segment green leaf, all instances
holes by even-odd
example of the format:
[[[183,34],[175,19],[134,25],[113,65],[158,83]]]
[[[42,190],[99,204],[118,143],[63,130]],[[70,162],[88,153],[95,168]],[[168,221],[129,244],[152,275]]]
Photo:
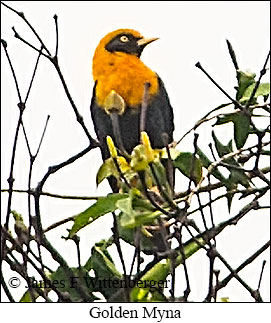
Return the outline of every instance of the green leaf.
[[[163,285],[166,281],[166,277],[169,275],[170,271],[170,262],[171,261],[167,260],[165,262],[161,261],[155,265],[141,278],[140,283],[140,284],[132,289],[130,296],[132,302],[144,302],[148,300],[148,294],[150,294],[156,289],[154,288],[158,288],[160,284]]]
[[[92,295],[92,291],[88,282],[89,279],[91,279],[86,270],[82,268],[78,269],[79,268],[70,268],[70,272],[68,275],[63,267],[58,267],[58,269],[50,275],[50,280],[59,291],[68,293],[69,297],[71,298],[72,302],[82,302],[82,296],[80,292],[81,289],[84,293],[86,297],[86,294],[89,298],[89,302],[97,300],[96,296]]]
[[[131,154],[131,160],[130,165],[134,171],[138,172],[139,171],[143,171],[147,169],[149,164],[149,162],[146,154],[146,150],[144,145],[140,144],[134,148]]]
[[[117,209],[116,204],[118,200],[125,198],[129,195],[125,194],[122,194],[116,193],[118,194],[110,194],[106,197],[102,197],[98,199],[96,203],[95,203],[84,211],[77,215],[74,221],[74,223],[69,233],[69,238],[71,238],[74,234],[87,225],[101,216],[114,211]]]
[[[169,151],[170,149],[170,156],[173,161],[179,154],[180,152],[178,149],[174,148],[170,148]],[[161,159],[168,159],[168,155],[167,148],[163,148],[162,150],[156,150],[161,152],[160,153]]]
[[[229,213],[231,208],[233,197],[234,197],[234,193],[231,193],[231,191],[237,188],[238,184],[240,184],[246,188],[248,189],[250,186],[250,179],[242,169],[238,170],[238,169],[229,168],[230,172],[231,172],[226,185],[227,191],[227,195],[226,195],[228,207],[228,209]],[[237,165],[239,164],[236,161]]]
[[[122,274],[118,271],[110,254],[107,248],[115,242],[112,237],[107,240],[102,240],[96,244],[91,250],[91,256],[86,263],[84,267],[87,271],[93,270],[95,275],[96,276],[88,278],[88,284],[92,291],[99,292],[107,299],[111,299],[111,301],[125,301],[124,294],[124,288],[123,293],[119,293],[119,287],[123,278]],[[115,292],[117,296],[114,296]],[[114,300],[110,298],[114,297]]]
[[[189,152],[183,152],[178,155],[178,156],[173,162],[175,167],[179,169],[183,174],[192,180],[197,183],[199,182],[202,176],[202,165],[200,160],[191,153]]]
[[[119,176],[115,166],[112,158],[110,158],[104,161],[104,162],[99,169],[96,176],[96,183],[97,187],[105,178],[107,178],[112,175],[115,177]]]
[[[234,124],[234,137],[237,148],[239,149],[243,147],[245,143],[250,132],[250,122],[251,118],[250,111],[246,110],[220,116],[217,117],[217,122],[213,125],[219,125],[224,124],[229,122],[233,122]]]
[[[167,187],[167,191],[169,191],[167,178],[166,174],[166,170],[162,162],[158,161],[156,161],[152,163],[153,168],[159,180],[159,182],[163,187]],[[165,166],[168,161],[167,159],[163,159]]]
[[[235,115],[234,124],[234,138],[236,145],[236,146],[238,149],[242,148],[245,144],[246,141],[249,134],[250,125],[251,117],[248,111],[241,111]]]
[[[235,184],[240,184],[246,188],[249,188],[250,186],[250,180],[248,176],[246,175],[244,171],[240,169],[241,170],[235,169],[231,169],[231,173],[228,181],[230,186],[232,183],[233,187]]]
[[[210,159],[205,155],[199,147],[197,149],[197,153],[203,166],[207,169],[212,163]],[[225,184],[227,183],[227,180],[217,168],[214,168],[211,172],[212,175],[220,181]]]
[[[117,179],[121,178],[120,177],[120,173],[115,164],[115,161],[111,158],[107,158],[104,162],[99,169],[98,172],[96,176],[96,182],[97,186],[106,178],[110,177],[108,176],[113,176]],[[125,158],[121,156],[117,156],[116,158],[116,162],[118,163],[119,168],[122,173],[127,173],[128,170],[132,171],[131,170]]]
[[[214,127],[215,125],[219,125],[224,124],[229,122],[233,122],[234,120],[235,113],[228,113],[230,114],[226,114],[219,116],[217,116],[216,123],[215,122]]]
[[[230,172],[230,176],[229,177],[224,183],[227,189],[228,194],[227,192],[226,199],[227,197],[228,210],[230,211],[234,194],[234,193],[229,192],[236,188],[239,183],[245,187],[247,187],[246,188],[250,186],[249,178],[241,168],[241,166],[233,157],[226,159],[223,162],[229,165],[227,168]],[[212,136],[215,144],[216,149],[220,158],[232,152],[232,140],[230,140],[228,144],[225,146],[219,141],[214,132],[212,132]],[[230,165],[240,167],[240,170],[232,167],[230,167]]]
[[[246,188],[250,186],[250,181],[248,177],[242,169],[238,170],[233,168],[229,166],[227,168],[230,172],[229,178],[225,178],[219,171],[217,168],[213,169],[211,173],[217,179],[224,184],[228,192],[226,196],[227,200],[228,208],[229,212],[230,210],[234,193],[230,193],[233,189],[237,188],[238,183],[246,187]],[[232,143],[231,141],[225,146],[218,140],[214,133],[212,135],[217,149],[221,155],[221,157],[228,153],[232,151]],[[207,168],[210,166],[211,162],[205,154],[198,148],[197,152],[199,156],[204,167]],[[224,163],[228,163],[230,165],[241,167],[237,161],[232,157],[224,161]]]
[[[144,200],[140,197],[135,196],[130,193],[130,196],[124,199],[120,200],[116,203],[117,207],[122,213],[120,216],[120,226],[129,229],[137,227],[148,223],[152,223],[154,219],[158,217],[162,213],[158,211],[155,211],[148,201]]]
[[[92,269],[94,270],[97,277],[103,277],[108,279],[111,278],[120,278],[123,276],[122,275],[116,268],[111,257],[108,257],[108,255],[103,248],[100,247],[96,245],[92,248],[92,257],[91,255]]]
[[[127,228],[120,225],[119,226],[119,235],[121,239],[133,246],[135,246],[136,235],[136,231],[135,228]],[[152,240],[148,237],[147,237],[143,234],[142,233],[139,240],[140,246],[140,250],[146,254],[153,254],[154,247],[153,244]],[[120,214],[120,218],[122,215],[123,214]],[[118,224],[120,221],[119,219]]]
[[[229,182],[231,183],[227,183],[226,187],[227,191],[226,197],[227,201],[228,211],[230,213],[232,202],[234,195],[235,194],[231,192],[231,191],[237,188],[237,184],[233,182]]]
[[[250,85],[255,83],[255,79],[256,75],[255,73],[245,72],[238,70],[237,71],[237,75],[238,85],[236,97],[236,101],[237,99],[238,101],[243,97],[244,93],[246,90]]]
[[[264,96],[264,97],[269,95],[270,93],[270,83],[261,83],[257,89],[255,94],[254,97],[254,98],[258,98],[260,96]],[[240,100],[241,103],[243,103],[249,100],[252,93],[254,89],[256,84],[251,84],[251,85],[247,87],[241,99]]]
[[[105,254],[109,260],[113,262],[113,260],[107,249],[109,247],[114,243],[113,237],[111,236],[108,240],[103,239],[95,244],[95,246],[99,247]],[[91,261],[92,256],[93,255],[91,255],[86,262],[84,266],[83,266],[86,271],[90,271],[92,268],[92,259]]]
[[[114,281],[118,282],[122,279],[122,275],[116,268],[113,262],[111,257],[108,257],[108,254],[99,246],[95,245],[92,249],[91,266],[95,273],[94,284],[94,290],[102,293],[107,300],[120,290],[118,287],[114,287],[114,285],[106,284],[106,282],[112,282]],[[124,298],[124,288],[122,293],[120,293],[119,298],[115,299],[115,301],[124,301],[123,296]]]
[[[228,106],[232,104],[232,102],[227,102],[229,103],[225,103],[220,105],[214,109],[213,108],[212,112],[215,111],[219,110],[220,109]]]
[[[221,143],[216,136],[214,131],[212,131],[212,137],[214,141],[217,152],[219,157],[222,158],[223,156],[232,152],[232,140],[230,140],[228,144],[226,146]]]

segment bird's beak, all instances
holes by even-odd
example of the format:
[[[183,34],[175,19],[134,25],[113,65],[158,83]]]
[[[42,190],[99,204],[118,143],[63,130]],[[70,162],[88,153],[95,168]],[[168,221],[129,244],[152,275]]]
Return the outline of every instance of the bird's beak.
[[[142,38],[138,40],[137,43],[139,46],[143,48],[144,47],[154,41],[158,40],[160,38]]]

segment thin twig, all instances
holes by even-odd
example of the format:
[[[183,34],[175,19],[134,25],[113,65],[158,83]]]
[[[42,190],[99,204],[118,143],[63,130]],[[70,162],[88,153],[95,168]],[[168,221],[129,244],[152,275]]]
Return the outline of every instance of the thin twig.
[[[41,136],[39,144],[35,155],[34,154],[34,158],[36,158],[40,150],[41,145],[46,131],[49,119],[50,119],[50,115],[48,115],[46,121],[43,131],[42,136]]]
[[[125,263],[121,247],[120,242],[119,232],[117,218],[115,212],[112,212],[113,218],[113,227],[112,229],[114,241],[119,255],[123,270],[124,279],[127,281],[130,279],[127,275]],[[126,301],[129,301],[129,290],[127,289],[125,289],[125,295]]]
[[[81,151],[75,155],[69,158],[65,161],[59,164],[52,166],[49,167],[47,172],[43,177],[41,181],[40,181],[38,185],[38,189],[40,193],[42,188],[49,176],[56,172],[60,169],[68,165],[69,165],[86,154],[95,147],[91,146],[93,145],[89,145],[89,146]]]
[[[15,300],[10,292],[8,287],[7,286],[7,285],[3,276],[2,269],[1,272],[1,284],[10,302],[15,303]]]
[[[96,200],[100,197],[98,196],[76,196],[57,194],[42,191],[39,195],[62,199],[81,200]],[[219,182],[210,185],[202,186],[199,190],[200,193],[205,192],[213,191],[222,187],[223,187],[223,183]],[[183,191],[185,192],[176,193],[175,202],[177,203],[181,202],[183,198],[187,197],[187,191]],[[34,190],[13,189],[14,194],[15,193],[24,193],[28,194],[35,195],[35,194]],[[228,192],[231,193],[241,193],[243,196],[247,190],[245,189],[243,190],[235,189]],[[270,172],[270,168],[269,166],[260,170],[262,174],[265,174]],[[259,192],[264,188],[255,188],[250,191],[251,195],[252,194]],[[212,202],[222,198],[226,196],[226,194],[224,194],[212,200]],[[254,174],[248,174],[248,177],[251,179],[257,176]],[[4,192],[9,192],[9,189],[1,189],[1,192],[6,193]],[[188,215],[189,215],[199,210],[197,209],[194,210],[189,212]],[[209,202],[202,206],[205,207],[209,205]]]
[[[135,237],[134,239],[135,249],[133,257],[131,264],[131,266],[129,274],[130,278],[132,275],[133,269],[136,258],[137,260],[137,273],[139,273],[140,269],[140,263],[141,259],[140,258],[140,245],[141,231],[141,227],[137,227],[135,230]]]
[[[212,201],[212,195],[211,190],[208,191],[209,203],[209,209],[211,221],[212,227],[213,228],[215,227],[214,220],[213,209],[211,201]],[[208,185],[211,185],[210,178],[210,174],[207,176],[208,180]],[[216,240],[214,237],[214,246],[216,246]]]
[[[31,48],[38,52],[41,52],[41,55],[45,57],[50,60],[51,60],[51,56],[48,55],[43,52],[39,49],[33,45],[31,44],[20,36],[16,30],[15,27],[12,27],[12,29],[14,33],[14,37],[18,39]]]
[[[55,223],[51,225],[45,229],[44,228],[44,233],[45,233],[53,229],[54,229],[59,226],[71,221],[74,221],[75,217],[76,216],[72,216],[67,218],[66,218]]]
[[[163,197],[164,199],[169,205],[171,207],[178,210],[179,208],[177,204],[170,198],[166,191],[162,186],[158,177],[155,170],[153,163],[151,163],[149,164],[151,171],[152,175],[154,176],[155,182],[158,188],[160,193]]]
[[[36,63],[34,69],[30,83],[26,96],[24,102],[25,105],[27,101],[32,87],[33,83],[36,73],[37,69],[40,59],[42,52],[43,48],[42,46],[39,52],[39,55],[38,55]]]
[[[166,149],[167,155],[167,160],[165,168],[166,172],[167,178],[171,192],[171,196],[174,197],[175,191],[174,193],[175,181],[175,171],[173,162],[170,150],[168,140],[169,142],[168,134],[164,132],[162,135],[163,142]]]
[[[100,197],[98,196],[78,196],[64,195],[51,193],[42,191],[39,195],[62,199],[81,200],[96,200]],[[13,189],[13,192],[16,193],[24,193],[28,194],[35,195],[35,194],[34,190],[27,190]],[[1,192],[9,192],[9,189],[1,189]]]
[[[56,58],[53,58],[51,61],[56,69],[64,89],[66,95],[71,105],[76,116],[76,119],[81,126],[89,140],[90,144],[93,148],[99,147],[99,143],[94,139],[93,139],[88,130],[84,122],[83,118],[78,111],[78,110],[70,93],[67,85],[63,75],[59,66]]]
[[[261,272],[260,275],[258,284],[257,291],[259,291],[261,285],[262,279],[264,268],[266,264],[266,260],[264,260],[262,264]]]
[[[219,85],[206,71],[202,66],[200,62],[198,62],[194,65],[198,68],[211,80],[213,84],[215,84],[224,95],[227,96],[228,100],[229,98],[231,102],[234,103],[235,106],[241,109],[242,109],[242,107],[239,102],[238,102],[234,99]]]
[[[28,151],[30,157],[32,157],[32,154],[30,146],[26,132],[25,127],[23,121],[21,123],[23,131],[24,136]]]
[[[260,70],[260,75],[258,81],[256,82],[255,87],[254,87],[249,99],[246,104],[245,107],[248,108],[252,101],[260,84],[260,82],[263,76],[266,72],[267,71],[266,68],[270,55],[270,50],[269,52],[266,59],[263,67],[261,71]]]
[[[5,224],[6,229],[8,229],[11,207],[12,193],[14,180],[13,176],[13,172],[15,159],[16,150],[18,138],[19,130],[21,124],[24,108],[24,104],[23,104],[19,88],[18,83],[14,69],[10,58],[7,49],[7,44],[5,41],[1,40],[1,42],[5,51],[6,56],[8,60],[9,64],[15,84],[19,101],[18,108],[19,106],[19,116],[15,132],[14,141],[12,151],[10,170],[8,181],[9,187],[9,193],[7,207],[6,221]]]
[[[45,49],[48,54],[48,55],[44,53],[28,42],[20,36],[17,32],[14,27],[12,28],[15,34],[15,37],[29,46],[36,51],[40,53],[48,59],[53,64],[56,69],[62,84],[65,92],[68,99],[69,100],[77,119],[88,138],[91,144],[95,147],[99,146],[99,143],[95,140],[93,139],[84,123],[83,118],[79,113],[77,108],[73,100],[69,91],[66,83],[59,66],[57,56],[52,57],[50,53],[44,43],[30,23],[25,18],[23,13],[20,13],[12,8],[4,4],[5,6],[16,13],[21,17],[23,18],[23,19],[31,29],[40,42],[41,46]],[[58,47],[58,45],[55,46]]]
[[[257,134],[258,142],[256,156],[254,168],[253,171],[258,170],[259,161],[262,149],[262,140],[264,136],[264,133],[262,132],[258,132]]]
[[[9,193],[7,207],[6,221],[5,224],[6,229],[8,229],[9,223],[10,214],[11,208],[11,204],[13,189],[13,184],[15,179],[13,177],[13,171],[14,167],[16,150],[18,139],[19,130],[22,118],[22,114],[23,112],[21,109],[20,112],[17,124],[15,133],[13,146],[12,151],[11,163],[9,177],[7,181],[8,181],[9,187]]]
[[[55,14],[53,17],[55,21],[56,35],[56,42],[55,57],[59,56],[58,55],[58,48],[59,40],[58,25],[58,16]]]
[[[201,179],[197,185],[191,192],[188,199],[189,204],[191,203],[191,199],[193,195],[197,192],[201,186],[201,183],[204,181],[208,174],[211,174],[212,170],[219,166],[219,164],[225,160],[226,160],[237,155],[246,150],[254,148],[258,146],[258,144],[256,145],[254,145],[248,148],[241,148],[236,151],[232,152],[229,153],[223,156],[218,160],[210,165],[207,170],[207,174],[201,178]],[[262,148],[263,147],[269,144],[269,142],[265,142],[263,143],[262,144]]]
[[[234,270],[235,274],[239,272],[252,262],[269,247],[270,247],[270,241],[269,241],[266,243],[258,250],[252,255],[248,258],[240,265]],[[228,276],[218,283],[217,284],[215,288],[217,291],[225,287],[234,276],[232,273],[228,275]]]
[[[17,92],[18,97],[19,99],[19,103],[22,104],[22,100],[19,87],[17,79],[12,63],[9,55],[7,49],[7,45],[6,41],[2,40],[1,41],[2,45],[4,49],[6,56],[8,60],[9,64],[12,74],[15,84]]]
[[[66,277],[69,282],[71,278],[72,277],[75,275],[71,269],[68,265],[66,261],[60,254],[51,244],[43,234],[42,240],[42,244],[50,253],[53,259],[60,264],[64,271]],[[77,291],[84,301],[88,302],[89,300],[89,296],[87,292],[85,291],[84,286],[83,286],[80,284],[75,284],[74,288]]]
[[[138,172],[144,191],[145,194],[148,199],[155,208],[163,213],[163,214],[167,215],[171,214],[169,212],[164,209],[156,202],[151,194],[148,190],[147,185],[145,179],[145,172],[143,171],[139,171],[141,172]]]
[[[49,278],[45,275],[43,270],[41,270],[23,250],[21,246],[11,235],[3,226],[2,228],[3,232],[2,232],[7,238],[16,248],[16,250],[22,254],[24,254],[28,261],[38,273],[42,278],[45,282]],[[62,293],[52,284],[51,288],[56,292],[59,298],[64,300],[65,298],[67,301],[67,295],[66,297],[62,295]]]
[[[40,43],[44,48],[48,54],[50,57],[51,55],[49,51],[45,45],[42,40],[37,33],[33,27],[25,17],[24,13],[23,12],[19,12],[6,4],[2,2],[0,3],[2,4],[10,10],[14,12],[22,18],[32,31],[39,41]]]
[[[231,115],[234,113],[238,114],[240,111],[241,110],[236,110],[235,112],[229,113],[221,113],[219,114],[208,118],[209,115],[218,110],[229,106],[232,103],[225,103],[227,104],[223,104],[218,107],[215,108],[209,112],[203,117],[195,123],[193,127],[188,130],[177,142],[175,142],[174,146],[176,146],[189,134],[193,131],[194,131],[202,124],[208,122],[221,116],[225,116],[231,114]],[[258,104],[254,106],[250,106],[250,109],[262,108],[265,109],[269,106],[269,104],[259,105]],[[269,109],[267,112],[270,113]]]
[[[232,268],[221,254],[217,253],[217,258],[222,261],[222,262],[231,273],[234,278],[246,289],[257,302],[261,302],[263,301],[259,293],[255,293],[255,291],[241,278],[240,277],[233,268]]]
[[[209,281],[208,292],[207,296],[205,300],[207,302],[211,302],[212,299],[214,295],[213,283],[214,273],[214,264],[216,256],[216,248],[213,246],[211,246],[207,253],[207,254],[209,258]]]
[[[124,182],[129,189],[131,188],[131,187],[130,183],[127,180],[125,176],[122,172],[119,165],[117,158],[113,157],[112,160],[113,158],[113,162],[116,168],[118,173],[120,176],[120,177]]]
[[[118,226],[117,218],[115,212],[112,212],[113,218],[113,228],[112,228],[114,240],[118,251],[122,266],[124,275],[126,277],[127,275],[126,268],[122,252],[120,244],[120,240]]]
[[[178,240],[179,244],[180,252],[182,256],[183,262],[184,272],[186,283],[186,288],[183,296],[184,302],[187,302],[188,297],[191,291],[189,278],[187,264],[186,265],[186,260],[184,248],[182,240],[182,234],[183,224],[182,224],[178,232]]]

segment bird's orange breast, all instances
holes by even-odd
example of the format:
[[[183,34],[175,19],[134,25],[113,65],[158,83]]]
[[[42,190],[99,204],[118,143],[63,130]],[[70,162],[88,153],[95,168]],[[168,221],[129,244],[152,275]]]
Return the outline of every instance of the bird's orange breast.
[[[146,82],[150,83],[149,93],[150,98],[158,92],[158,82],[157,75],[142,62],[139,58],[134,55],[130,55],[126,53],[118,52],[112,53],[107,51],[103,48],[97,48],[93,60],[93,73],[94,81],[97,82],[96,89],[96,99],[99,106],[103,107],[106,98],[112,90],[116,91],[125,101],[126,106],[133,107],[138,107],[142,102],[143,93],[144,89],[144,85]]]

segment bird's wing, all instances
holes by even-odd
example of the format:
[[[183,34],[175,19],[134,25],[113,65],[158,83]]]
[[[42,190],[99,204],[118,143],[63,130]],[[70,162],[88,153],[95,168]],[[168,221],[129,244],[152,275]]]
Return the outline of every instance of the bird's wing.
[[[161,79],[160,79],[158,75],[159,88],[158,93],[151,99],[148,105],[147,109],[146,124],[145,128],[150,138],[151,142],[153,148],[163,148],[165,145],[165,141],[162,137],[163,133],[166,133],[168,137],[168,143],[171,143],[173,140],[174,122],[173,124],[173,110],[170,103],[167,92]]]
[[[162,114],[164,117],[165,129],[169,137],[169,142],[170,144],[173,140],[174,123],[173,110],[173,109],[170,103],[168,95],[163,82],[159,76],[157,74],[159,85],[160,91],[159,96],[159,100],[161,103],[159,106]]]

